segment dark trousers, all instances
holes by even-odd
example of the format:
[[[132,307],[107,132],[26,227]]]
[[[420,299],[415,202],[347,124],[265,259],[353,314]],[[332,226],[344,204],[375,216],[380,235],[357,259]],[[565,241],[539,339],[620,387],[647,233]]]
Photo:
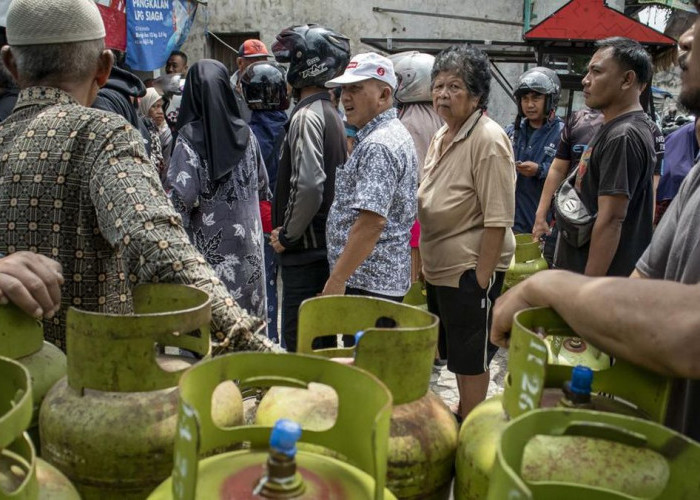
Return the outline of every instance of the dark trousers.
[[[428,310],[440,318],[438,348],[441,358],[447,358],[447,369],[454,373],[464,375],[478,375],[486,371],[498,348],[489,341],[489,332],[492,316],[492,305],[498,297],[503,285],[505,272],[495,272],[486,289],[481,288],[476,279],[476,274],[474,268],[464,272],[460,278],[459,287],[439,286],[426,282],[427,300]]]
[[[283,297],[282,302],[282,325],[285,347],[288,352],[297,352],[297,344],[298,310],[304,300],[320,295],[329,276],[329,266],[326,258],[311,263],[298,265],[281,265],[281,270]],[[334,336],[316,338],[312,345],[314,349],[336,347],[337,343]]]
[[[265,266],[266,287],[267,301],[267,334],[269,338],[275,342],[279,342],[277,326],[278,310],[277,283],[278,263],[276,252],[269,243],[270,234],[265,234],[264,256]]]

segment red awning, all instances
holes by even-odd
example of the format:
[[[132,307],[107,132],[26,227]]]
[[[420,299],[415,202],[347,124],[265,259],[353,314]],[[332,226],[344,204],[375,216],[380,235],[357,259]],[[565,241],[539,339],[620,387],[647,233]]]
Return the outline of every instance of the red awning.
[[[603,0],[572,0],[566,4],[533,28],[524,34],[524,39],[528,41],[595,41],[614,36],[621,36],[633,39],[643,44],[662,46],[666,45],[671,46],[676,44],[675,40],[607,6]]]

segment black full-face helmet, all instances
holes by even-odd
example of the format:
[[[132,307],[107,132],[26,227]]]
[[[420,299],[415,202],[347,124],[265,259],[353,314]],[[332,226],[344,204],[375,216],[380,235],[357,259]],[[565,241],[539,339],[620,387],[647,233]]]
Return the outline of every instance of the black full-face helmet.
[[[545,109],[545,115],[549,115],[551,111],[556,109],[559,100],[561,88],[560,81],[555,71],[545,67],[535,67],[523,73],[519,78],[514,91],[514,95],[517,101],[519,112],[521,97],[530,92],[535,92],[546,96]]]
[[[287,93],[286,72],[282,66],[274,62],[264,61],[260,61],[251,64],[247,67],[240,80],[243,94],[248,106],[252,110],[286,110],[289,105],[289,101]]]
[[[328,81],[342,73],[350,60],[350,46],[348,38],[332,30],[317,24],[309,24],[286,28],[278,34],[272,46],[272,51],[277,61],[281,63],[289,64],[287,80],[292,87],[296,89],[312,86],[322,86]]]

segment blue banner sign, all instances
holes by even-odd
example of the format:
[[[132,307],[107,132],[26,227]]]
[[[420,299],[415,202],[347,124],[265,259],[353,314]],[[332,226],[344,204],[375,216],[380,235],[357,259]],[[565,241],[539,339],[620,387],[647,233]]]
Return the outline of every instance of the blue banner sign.
[[[193,0],[127,0],[126,5],[127,29],[126,62],[133,70],[149,71],[162,67],[166,62],[171,52],[179,49],[186,39],[195,16],[197,6],[197,2]]]

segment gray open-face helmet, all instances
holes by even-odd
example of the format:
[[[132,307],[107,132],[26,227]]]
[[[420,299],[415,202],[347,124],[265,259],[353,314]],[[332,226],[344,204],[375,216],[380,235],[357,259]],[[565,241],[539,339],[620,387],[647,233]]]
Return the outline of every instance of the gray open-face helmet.
[[[401,103],[431,102],[431,73],[434,61],[434,56],[416,51],[408,51],[389,56],[393,64],[398,83],[395,93],[395,99]]]
[[[535,92],[547,96],[545,106],[545,114],[547,115],[557,107],[561,90],[561,83],[555,71],[545,67],[535,67],[523,73],[518,80],[514,90],[514,94],[520,110],[520,101],[522,96],[530,92]]]

